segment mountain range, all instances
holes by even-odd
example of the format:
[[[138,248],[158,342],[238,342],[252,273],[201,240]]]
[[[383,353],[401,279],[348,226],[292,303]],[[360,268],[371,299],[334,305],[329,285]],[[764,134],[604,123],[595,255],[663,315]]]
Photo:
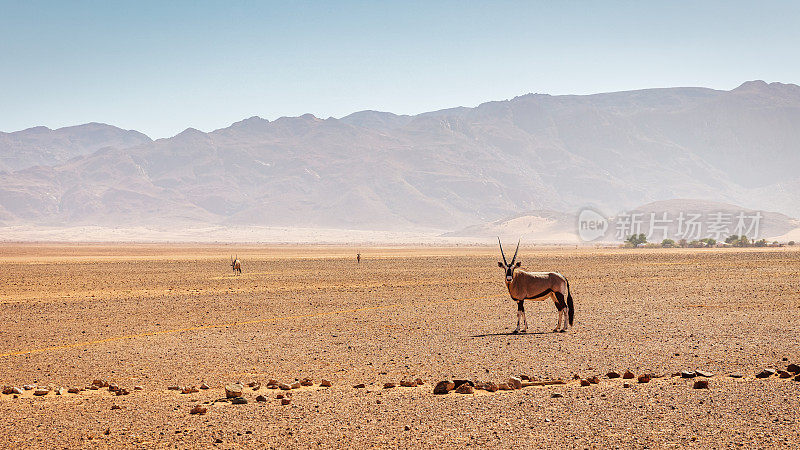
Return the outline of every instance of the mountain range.
[[[528,94],[511,99],[408,116],[365,110],[342,118],[284,117],[271,121],[256,116],[208,133],[190,128],[171,138],[153,140],[143,134],[97,123],[52,130],[40,127],[0,135],[0,225],[74,226],[79,225],[170,227],[201,224],[239,226],[321,227],[372,230],[440,229],[450,231],[511,217],[531,210],[546,210],[556,214],[572,214],[587,204],[613,213],[662,199],[699,198],[800,217],[800,86],[751,80],[730,91],[701,88],[663,88],[589,95]]]

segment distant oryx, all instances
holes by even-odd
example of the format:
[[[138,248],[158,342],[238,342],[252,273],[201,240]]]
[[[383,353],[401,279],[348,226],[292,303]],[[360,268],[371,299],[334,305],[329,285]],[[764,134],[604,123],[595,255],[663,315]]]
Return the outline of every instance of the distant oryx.
[[[521,262],[515,262],[519,248],[519,241],[510,265],[506,260],[499,237],[498,238],[503,261],[498,263],[499,267],[505,269],[505,282],[511,297],[518,304],[517,319],[517,326],[514,333],[520,333],[520,318],[524,327],[522,332],[527,332],[527,325],[524,308],[524,299],[541,300],[553,293],[555,305],[558,311],[558,321],[554,332],[565,332],[567,328],[567,319],[572,326],[574,316],[573,301],[569,287],[569,283],[565,277],[559,273],[545,272],[527,272],[520,270],[514,270],[521,266]]]
[[[241,263],[238,258],[238,254],[235,259],[231,256],[231,265],[232,269],[235,274],[238,272],[239,276],[241,273]]]

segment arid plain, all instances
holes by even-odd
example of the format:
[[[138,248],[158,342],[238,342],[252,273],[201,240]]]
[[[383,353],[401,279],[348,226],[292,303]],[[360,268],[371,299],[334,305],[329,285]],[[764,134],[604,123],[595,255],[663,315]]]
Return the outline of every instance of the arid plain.
[[[800,251],[795,247],[768,249],[611,249],[522,247],[523,270],[561,272],[569,279],[575,302],[575,325],[566,333],[551,333],[557,317],[552,301],[527,303],[529,333],[512,336],[516,311],[505,290],[496,247],[418,247],[127,245],[65,245],[1,244],[0,253],[0,386],[38,385],[53,388],[46,395],[0,394],[0,447],[233,447],[468,447],[522,448],[539,447],[796,447],[800,442],[800,383],[792,378],[755,378],[758,371],[800,363]],[[502,381],[522,373],[540,380],[563,380],[565,384],[469,394],[432,395],[435,383],[442,380]],[[120,397],[104,388],[56,395],[55,388],[85,387],[97,379],[131,390]],[[712,371],[708,389],[693,389],[693,380],[673,375],[682,370]],[[213,401],[225,397],[224,385],[242,381],[247,404]],[[288,383],[310,377],[314,385],[286,391],[266,388],[269,379]],[[605,377],[609,371],[654,375],[649,383]],[[384,388],[384,383],[422,378],[422,386]],[[210,388],[183,395],[169,386],[199,386],[204,383]],[[244,274],[232,275],[229,256],[239,254]],[[597,375],[600,383],[582,387],[575,375],[583,379]],[[290,403],[283,406],[277,395],[291,392]],[[207,408],[206,414],[189,414],[196,404]],[[319,387],[322,378],[333,386]]]

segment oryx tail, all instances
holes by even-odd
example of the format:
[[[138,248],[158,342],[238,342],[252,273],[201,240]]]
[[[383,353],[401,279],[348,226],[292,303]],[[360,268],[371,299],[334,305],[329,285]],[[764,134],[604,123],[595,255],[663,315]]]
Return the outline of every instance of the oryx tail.
[[[564,278],[566,282],[567,292],[567,300],[569,323],[571,327],[573,324],[574,313],[573,300],[569,286],[569,281],[568,281],[565,276]]]

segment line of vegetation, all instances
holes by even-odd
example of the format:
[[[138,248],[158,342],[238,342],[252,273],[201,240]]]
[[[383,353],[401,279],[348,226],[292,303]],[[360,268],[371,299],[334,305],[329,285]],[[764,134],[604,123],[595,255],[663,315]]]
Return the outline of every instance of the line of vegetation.
[[[744,235],[730,235],[722,243],[713,238],[706,238],[688,241],[684,238],[677,241],[670,239],[665,239],[660,243],[652,242],[648,242],[645,233],[631,235],[626,239],[623,248],[698,248],[721,247],[781,247],[785,245],[776,241],[770,242],[764,239],[756,240],[751,239]],[[787,245],[792,246],[796,245],[795,241],[789,241]]]

